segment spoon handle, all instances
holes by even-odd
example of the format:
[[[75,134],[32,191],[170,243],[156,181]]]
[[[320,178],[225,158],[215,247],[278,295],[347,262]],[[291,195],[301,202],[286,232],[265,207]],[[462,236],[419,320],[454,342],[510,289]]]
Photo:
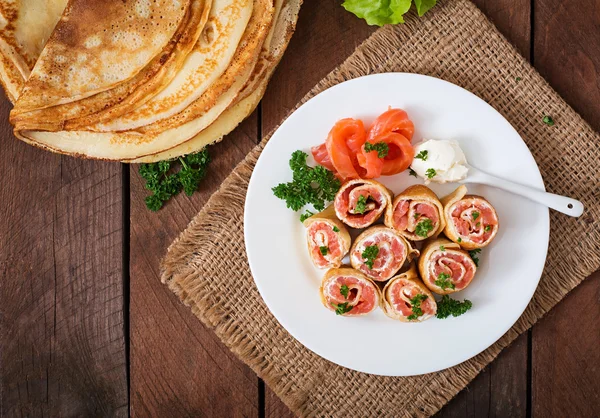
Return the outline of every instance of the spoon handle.
[[[568,197],[550,193],[499,178],[483,172],[473,167],[469,167],[469,176],[463,181],[469,183],[474,183],[487,185],[501,189],[523,197],[546,206],[564,214],[574,217],[579,217],[583,212],[584,208],[583,204],[579,201]]]

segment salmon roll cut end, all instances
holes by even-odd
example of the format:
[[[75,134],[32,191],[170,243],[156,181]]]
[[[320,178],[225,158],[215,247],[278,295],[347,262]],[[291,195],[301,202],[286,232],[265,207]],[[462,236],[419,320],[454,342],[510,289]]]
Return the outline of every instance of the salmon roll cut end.
[[[433,295],[418,277],[415,265],[412,263],[409,270],[394,277],[385,285],[382,294],[382,308],[388,317],[405,322],[420,322],[435,316],[437,309],[437,304]]]
[[[338,218],[347,225],[353,228],[365,228],[371,225],[381,216],[392,201],[392,194],[385,186],[378,182],[372,180],[360,179],[355,179],[344,183],[336,195],[334,201],[335,212]]]
[[[382,226],[374,226],[362,232],[356,239],[350,252],[350,263],[355,269],[360,271],[370,278],[376,281],[386,281],[395,275],[401,268],[406,260],[410,261],[419,254],[419,251],[412,248],[410,244],[398,233],[392,229]]]
[[[313,215],[307,219],[303,223],[306,228],[307,236],[307,242],[309,254],[314,265],[318,268],[322,269],[339,267],[342,263],[342,259],[349,251],[351,244],[351,237],[345,225],[337,219],[332,205],[331,205],[323,211]]]
[[[457,292],[466,288],[471,283],[476,272],[477,267],[467,252],[461,249],[459,245],[449,240],[440,238],[429,242],[423,249],[418,264],[419,272],[423,282],[431,291],[441,295]]]
[[[323,278],[320,289],[321,300],[324,306],[338,315],[345,316],[359,316],[368,314],[377,308],[381,303],[381,295],[379,289],[374,282],[358,271],[351,268],[335,268],[328,271]]]
[[[394,198],[393,203],[386,209],[385,218],[385,225],[396,230],[406,238],[413,241],[421,241],[430,238],[435,238],[444,230],[445,224],[445,220],[442,203],[431,189],[423,185],[412,185]]]
[[[446,221],[444,232],[447,237],[454,242],[459,244],[461,248],[469,250],[482,248],[490,244],[498,232],[499,224],[498,216],[495,209],[487,200],[480,196],[474,195],[467,195],[467,186],[461,185],[451,194],[442,199],[442,203],[444,207],[444,214]]]

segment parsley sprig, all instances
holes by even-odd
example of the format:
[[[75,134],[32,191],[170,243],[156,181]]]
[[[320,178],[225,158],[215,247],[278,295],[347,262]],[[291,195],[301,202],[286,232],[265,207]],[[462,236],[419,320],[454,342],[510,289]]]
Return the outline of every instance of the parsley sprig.
[[[347,299],[349,294],[349,290],[350,290],[348,286],[346,285],[342,285],[340,288],[340,292],[345,299]]]
[[[477,267],[479,267],[479,260],[478,255],[481,251],[481,249],[475,249],[469,251],[469,255]]]
[[[426,218],[417,224],[415,230],[415,234],[421,237],[425,237],[426,238],[428,236],[429,232],[433,230],[433,224],[431,220],[432,219]]]
[[[378,158],[383,158],[387,156],[389,151],[389,147],[388,144],[384,142],[380,142],[372,144],[373,143],[366,142],[364,146],[365,153],[366,152],[376,151],[378,156]]]
[[[449,280],[451,277],[450,275],[444,272],[443,272],[438,275],[438,277],[434,283],[443,290],[445,290],[449,288],[453,290],[455,289],[455,286],[453,282]]]
[[[364,214],[365,210],[366,212],[366,207],[367,199],[364,195],[360,195],[358,199],[355,207],[354,210],[355,213]]]
[[[348,302],[343,302],[345,303],[337,304],[331,303],[331,304],[335,309],[336,315],[342,315],[352,310],[354,306],[349,304]]]
[[[324,256],[326,256],[327,255],[329,251],[329,247],[327,246],[321,246],[319,247],[320,253]]]
[[[424,294],[417,294],[416,296],[410,299],[410,302],[412,310],[412,314],[407,317],[408,320],[415,320],[419,317],[423,315],[423,312],[421,308],[421,303],[428,298],[428,296]]]
[[[431,168],[428,168],[425,173],[428,179],[431,179],[437,175],[437,173],[435,169]]]
[[[407,169],[409,170],[409,175],[414,177],[418,177],[416,172],[411,168]]]
[[[321,166],[311,167],[307,165],[306,161],[308,156],[305,152],[298,150],[293,153],[289,163],[291,169],[293,173],[293,182],[281,183],[272,189],[275,196],[285,201],[288,208],[297,211],[307,204],[312,204],[316,210],[321,211],[325,208],[325,203],[334,199],[336,193],[341,186],[340,181],[336,178],[332,172]]]
[[[463,302],[458,301],[451,298],[447,295],[443,295],[441,300],[437,304],[437,310],[436,317],[439,319],[445,319],[451,315],[457,317],[463,314],[472,308],[472,302],[468,300],[464,300]]]
[[[362,255],[363,260],[365,260],[365,265],[367,265],[369,269],[373,269],[373,264],[379,253],[379,249],[377,245],[369,245],[371,246],[366,246],[361,255]]]
[[[145,201],[148,208],[153,211],[157,211],[172,197],[183,191],[190,197],[196,191],[200,182],[206,176],[206,168],[210,161],[210,157],[204,148],[202,151],[172,160],[153,163],[140,164],[139,171],[141,176],[146,182],[146,188],[153,193],[146,197]],[[174,170],[178,162],[181,167],[178,171]]]
[[[428,155],[428,150],[422,150],[413,158],[418,159],[420,159],[424,161],[427,161]]]

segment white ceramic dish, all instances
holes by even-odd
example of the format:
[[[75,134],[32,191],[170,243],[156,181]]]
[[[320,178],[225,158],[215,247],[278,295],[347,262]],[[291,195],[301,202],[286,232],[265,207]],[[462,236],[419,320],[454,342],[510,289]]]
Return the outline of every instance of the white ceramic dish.
[[[362,118],[367,125],[390,106],[406,110],[416,126],[413,143],[425,138],[458,140],[469,162],[491,174],[543,190],[543,181],[533,157],[516,131],[496,110],[470,92],[445,81],[417,74],[389,73],[363,77],[340,84],[323,92],[302,106],[285,121],[269,141],[258,161],[249,185],[244,214],[246,248],[252,273],[259,291],[269,309],[287,331],[310,350],[335,363],[359,371],[381,375],[402,376],[429,373],[456,365],[480,353],[500,338],[520,317],[535,291],[545,263],[549,237],[549,214],[547,208],[520,197],[487,186],[467,185],[469,192],[485,196],[496,208],[500,221],[500,229],[495,241],[480,254],[480,265],[473,282],[466,290],[452,295],[458,299],[470,299],[474,307],[464,316],[442,320],[433,318],[422,323],[404,323],[388,319],[380,309],[364,317],[352,318],[340,317],[322,306],[318,290],[324,272],[313,267],[306,249],[305,229],[299,220],[299,214],[286,208],[285,202],[274,197],[271,188],[281,182],[292,181],[288,162],[293,151],[300,149],[310,154],[310,147],[322,143],[335,122],[344,117]],[[379,179],[396,194],[419,181],[405,173]],[[454,190],[457,184],[436,185],[432,183],[431,187],[440,197]]]

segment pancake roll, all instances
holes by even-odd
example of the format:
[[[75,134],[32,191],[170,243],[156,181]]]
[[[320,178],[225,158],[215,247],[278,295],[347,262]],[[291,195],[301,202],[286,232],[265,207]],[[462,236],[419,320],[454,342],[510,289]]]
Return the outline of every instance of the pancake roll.
[[[453,293],[465,289],[472,281],[477,268],[475,264],[467,252],[461,249],[459,245],[449,240],[443,238],[439,238],[429,242],[423,249],[418,264],[419,272],[424,284],[432,291],[441,295]]]
[[[447,237],[454,242],[460,245],[461,248],[469,250],[482,248],[490,244],[497,234],[499,226],[499,220],[496,211],[489,201],[480,196],[474,195],[467,195],[467,186],[461,185],[451,194],[442,199],[442,203],[444,206],[444,214],[446,221],[444,232]]]
[[[334,206],[337,217],[347,225],[353,228],[365,228],[371,225],[378,220],[392,201],[392,193],[382,184],[373,180],[361,179],[355,179],[344,183],[336,195],[334,202]]]
[[[380,306],[381,300],[381,295],[379,289],[374,282],[358,271],[351,268],[346,267],[330,269],[323,278],[320,288],[321,301],[326,308],[342,316],[359,316],[368,314]]]
[[[360,271],[368,277],[376,281],[385,281],[394,276],[394,274],[400,270],[406,260],[411,260],[420,253],[411,247],[410,243],[403,238],[399,233],[392,229],[384,226],[373,226],[362,232],[356,239],[350,252],[350,261],[353,268]]]
[[[437,305],[434,297],[432,293],[418,277],[417,270],[414,263],[412,263],[409,270],[394,277],[384,286],[382,297],[382,308],[388,317],[405,322],[420,322],[435,316],[437,309]]]
[[[332,204],[325,210],[310,217],[303,222],[306,229],[307,243],[309,254],[314,265],[320,269],[341,267],[343,257],[348,253],[351,245],[351,237],[345,225],[337,219]]]
[[[385,224],[389,227],[394,229],[404,236],[407,240],[420,241],[437,236],[443,231],[445,224],[445,220],[443,212],[443,207],[440,201],[433,191],[424,185],[414,185],[409,187],[394,198],[392,205],[386,210],[385,219]]]

